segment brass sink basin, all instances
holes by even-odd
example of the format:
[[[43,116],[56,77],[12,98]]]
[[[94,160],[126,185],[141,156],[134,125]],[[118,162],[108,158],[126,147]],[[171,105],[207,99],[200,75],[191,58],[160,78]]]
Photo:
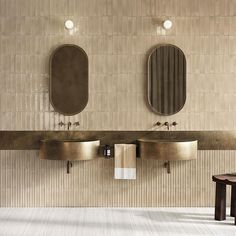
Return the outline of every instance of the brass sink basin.
[[[59,160],[75,161],[76,160],[91,160],[97,158],[98,158],[98,152],[100,144],[100,140],[85,140],[87,141],[81,140],[41,140],[40,143],[40,159]]]
[[[183,160],[187,160],[196,159],[197,157],[197,140],[154,140],[140,139],[139,141],[138,139],[139,145],[140,155],[141,159],[150,159],[163,160],[170,161]]]

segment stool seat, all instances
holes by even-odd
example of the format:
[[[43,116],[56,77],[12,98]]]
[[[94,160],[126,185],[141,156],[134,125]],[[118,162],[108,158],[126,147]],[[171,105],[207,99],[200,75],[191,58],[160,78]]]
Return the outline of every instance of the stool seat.
[[[227,174],[216,175],[212,176],[212,180],[217,183],[216,184],[215,204],[215,220],[220,220],[218,221],[225,220],[226,218],[226,186],[229,185],[231,186],[231,207],[230,216],[231,216],[235,217],[235,224],[236,224],[236,177],[236,173],[225,173]]]
[[[216,182],[228,185],[236,185],[236,173],[227,173],[229,174],[216,175],[212,176],[212,180],[215,182]]]

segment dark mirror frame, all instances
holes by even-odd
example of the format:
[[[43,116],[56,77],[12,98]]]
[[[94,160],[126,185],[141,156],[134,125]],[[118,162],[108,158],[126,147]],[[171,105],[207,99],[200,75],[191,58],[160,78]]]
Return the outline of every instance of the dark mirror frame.
[[[180,111],[184,106],[186,101],[187,91],[186,92],[187,87],[186,78],[186,69],[187,67],[186,62],[186,58],[184,52],[178,47],[174,45],[170,44],[159,44],[154,47],[152,47],[148,56],[147,67],[147,101],[150,108],[153,112],[159,115],[165,115],[163,116],[173,115]],[[178,52],[178,56],[182,56],[183,64],[182,70],[183,74],[180,73],[178,67],[178,72],[179,72],[178,76],[182,76],[182,88],[173,88],[175,92],[175,94],[165,94],[165,96],[178,96],[178,95],[182,97],[182,102],[178,107],[178,109],[174,109],[174,105],[173,104],[169,104],[169,97],[168,100],[168,105],[166,106],[172,106],[172,109],[168,108],[172,112],[164,112],[159,110],[155,107],[153,105],[151,101],[151,97],[153,92],[151,89],[152,84],[151,75],[152,72],[150,68],[151,66],[151,59],[153,54],[159,49],[165,47],[170,47],[176,51],[174,52]],[[170,74],[172,74],[172,77],[175,81],[173,82],[178,83],[176,82],[176,78],[174,78],[173,73],[176,73],[176,71],[166,71],[169,77],[168,78],[169,80]],[[158,95],[163,97],[164,92],[163,91],[163,84],[161,89],[160,87],[159,90],[159,94],[154,96],[158,97]],[[162,73],[161,71],[162,74],[165,68],[163,68],[165,62],[162,62],[161,66],[162,68]],[[177,62],[173,59],[172,64]],[[170,62],[168,60],[168,67],[170,66]],[[173,97],[173,102],[176,98],[178,97]],[[156,67],[156,71],[158,72],[158,70]],[[161,84],[160,80],[158,84]],[[182,91],[182,94],[179,93]],[[174,86],[173,84],[170,86]],[[158,100],[157,98],[157,102],[158,104]],[[179,63],[178,60],[177,63]],[[158,80],[158,78],[155,79]]]
[[[63,115],[71,116],[80,113],[86,106],[88,102],[89,90],[89,66],[88,57],[85,51],[80,47],[76,45],[72,44],[64,44],[59,46],[55,49],[51,55],[50,60],[50,65],[49,92],[49,96],[50,102],[53,107],[55,111]],[[69,71],[64,63],[66,59],[71,57],[74,59],[73,62],[67,62],[67,67],[69,64]],[[64,58],[60,60],[56,57],[60,50],[62,55],[59,56]],[[74,49],[73,55],[69,55],[69,50]],[[68,83],[67,91],[64,85]],[[67,47],[67,52],[62,50]],[[68,73],[68,77],[64,75]]]

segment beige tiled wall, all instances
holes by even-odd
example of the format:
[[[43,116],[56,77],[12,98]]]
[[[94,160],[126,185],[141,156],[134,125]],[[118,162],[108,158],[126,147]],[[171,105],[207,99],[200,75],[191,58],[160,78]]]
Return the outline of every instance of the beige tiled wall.
[[[0,109],[0,129],[13,130],[51,130],[60,129],[57,124],[61,120],[79,120],[81,124],[80,130],[149,130],[157,120],[176,120],[179,124],[176,129],[181,130],[230,130],[236,128],[236,84],[235,79],[236,69],[236,0],[200,0],[196,1],[186,0],[39,0],[0,0],[0,79],[1,98]],[[146,62],[147,54],[151,47],[160,43],[173,43],[183,49],[187,58],[187,102],[182,111],[175,115],[168,117],[163,117],[153,114],[149,109],[145,101]],[[80,45],[88,53],[90,66],[90,89],[88,106],[81,114],[68,118],[54,112],[48,98],[48,73],[49,57],[54,47],[64,43],[72,43]],[[170,31],[166,31],[161,28],[159,22],[166,18],[170,18],[173,22],[173,27]],[[75,21],[76,29],[71,33],[64,29],[64,21],[69,18]]]
[[[79,130],[150,130],[156,121],[178,121],[177,130],[235,130],[236,123],[236,0],[67,0],[0,0],[0,130],[59,130],[58,121],[80,121]],[[211,174],[217,172],[218,168],[225,167],[219,171],[234,169],[231,163],[236,152],[223,152],[221,161],[215,161],[214,156],[222,156],[216,151],[201,152],[200,156],[209,168],[199,168],[201,160],[195,162],[174,164],[180,167],[182,171],[175,171],[168,177],[157,163],[140,163],[138,167],[142,175],[132,188],[133,194],[122,195],[118,201],[114,191],[122,192],[133,185],[129,182],[116,183],[108,173],[108,178],[98,178],[96,184],[105,188],[97,193],[99,202],[85,200],[94,190],[88,183],[92,182],[91,171],[100,173],[104,167],[109,174],[112,170],[111,162],[78,163],[72,177],[66,175],[61,162],[38,162],[38,152],[19,151],[13,152],[1,152],[1,164],[6,157],[9,161],[7,166],[0,165],[1,193],[0,202],[2,206],[45,205],[129,205],[168,205],[207,205],[214,195],[203,191],[201,203],[188,192],[187,184],[195,188],[195,179],[190,176],[186,177],[189,170],[188,165],[192,166],[200,180],[199,188],[203,190],[209,182]],[[146,60],[149,49],[158,43],[171,43],[177,45],[185,52],[187,59],[187,101],[183,110],[173,116],[163,117],[156,115],[150,111],[145,102]],[[48,89],[49,76],[48,71],[49,57],[54,47],[64,43],[73,43],[82,47],[88,53],[90,69],[89,102],[83,113],[70,117],[65,117],[54,112],[49,102]],[[157,195],[169,184],[176,179],[187,177],[189,183],[183,184],[181,196],[184,200],[173,199],[168,202],[162,202]],[[45,181],[45,176],[50,179],[55,178],[59,186],[61,181],[71,187],[57,191]],[[163,30],[157,23],[168,17],[173,21],[173,28],[169,31]],[[76,23],[76,29],[70,33],[63,28],[64,21],[69,18]],[[151,190],[152,196],[150,204],[141,196],[136,196],[135,192],[144,194]],[[60,196],[65,190],[69,196],[60,202]],[[161,186],[155,176],[155,172],[162,179]],[[102,201],[112,190],[111,199]],[[77,192],[85,196],[76,201]],[[166,193],[167,200],[172,194],[170,188]],[[58,200],[55,204],[52,199],[55,193]],[[46,191],[41,195],[40,199],[37,191]],[[153,170],[150,178],[148,167]],[[20,197],[16,204],[14,196]],[[49,194],[51,198],[41,197]],[[32,164],[34,168],[26,168]],[[45,186],[43,190],[37,186]],[[16,194],[23,194],[23,198]]]

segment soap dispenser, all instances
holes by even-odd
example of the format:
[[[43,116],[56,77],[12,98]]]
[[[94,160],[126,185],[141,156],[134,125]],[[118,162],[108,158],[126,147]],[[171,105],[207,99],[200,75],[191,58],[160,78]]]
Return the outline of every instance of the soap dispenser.
[[[103,154],[105,158],[109,158],[111,155],[111,147],[109,145],[105,145],[105,146],[103,150]]]

